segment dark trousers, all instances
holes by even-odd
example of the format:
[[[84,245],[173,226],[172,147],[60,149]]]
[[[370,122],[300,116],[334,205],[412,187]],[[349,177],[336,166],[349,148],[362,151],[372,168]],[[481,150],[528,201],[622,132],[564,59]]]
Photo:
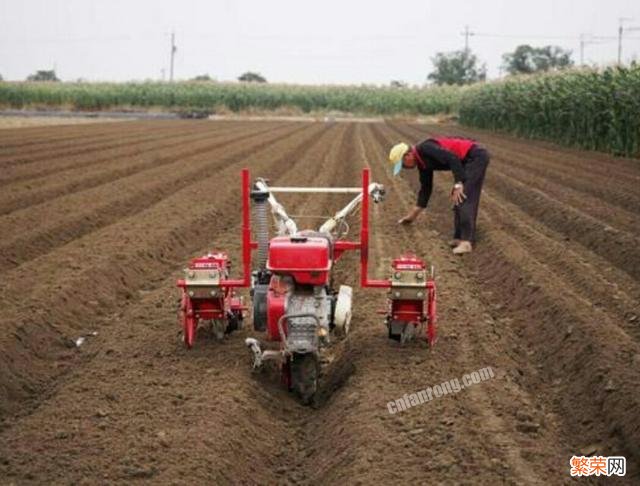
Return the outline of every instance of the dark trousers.
[[[469,153],[463,162],[465,170],[465,176],[464,191],[466,198],[462,204],[454,207],[454,239],[475,242],[476,222],[478,211],[481,192],[487,167],[489,163],[489,154],[485,149],[478,147],[474,147]]]

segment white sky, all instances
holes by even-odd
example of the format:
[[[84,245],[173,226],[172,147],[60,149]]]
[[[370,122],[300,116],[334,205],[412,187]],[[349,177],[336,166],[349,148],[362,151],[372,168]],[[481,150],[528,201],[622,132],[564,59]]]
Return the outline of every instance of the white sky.
[[[5,79],[20,80],[37,70],[55,68],[62,80],[128,80],[161,79],[163,68],[168,78],[170,31],[175,30],[178,49],[175,64],[175,79],[187,79],[206,72],[218,80],[232,80],[247,70],[258,71],[270,81],[312,84],[337,83],[365,83],[388,84],[393,78],[421,85],[432,68],[430,58],[437,52],[464,48],[464,38],[461,34],[466,24],[479,35],[470,38],[470,47],[488,67],[490,77],[498,77],[502,54],[522,43],[535,45],[556,44],[574,51],[574,61],[579,61],[579,34],[586,33],[601,36],[617,37],[618,17],[633,17],[625,25],[639,29],[628,33],[623,48],[623,60],[639,59],[640,53],[640,0],[393,0],[384,2],[336,0],[317,2],[294,0],[0,0],[0,73]],[[617,58],[617,40],[585,46],[585,62],[611,65]]]

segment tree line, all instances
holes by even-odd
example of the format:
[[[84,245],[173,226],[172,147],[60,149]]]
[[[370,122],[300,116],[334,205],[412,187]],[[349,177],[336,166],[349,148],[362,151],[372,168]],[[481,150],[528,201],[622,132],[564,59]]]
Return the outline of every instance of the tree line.
[[[571,58],[571,51],[563,49],[558,46],[549,45],[541,47],[535,47],[525,44],[517,47],[513,52],[505,53],[502,57],[502,70],[510,75],[523,74],[529,74],[563,69],[573,66],[574,62]],[[486,80],[486,64],[481,64],[477,56],[468,49],[449,52],[439,52],[431,59],[434,66],[433,71],[427,76],[428,80],[438,85],[464,85]],[[44,81],[55,82],[60,81],[54,70],[39,70],[27,77],[27,81]],[[259,73],[252,71],[247,71],[236,79],[241,82],[254,83],[266,83],[267,79]],[[208,74],[203,74],[190,79],[194,81],[204,82],[215,80]],[[399,80],[391,80],[390,85],[395,88],[405,88],[408,84]]]
[[[549,45],[541,47],[535,47],[526,44],[518,46],[513,52],[506,53],[502,57],[502,70],[510,75],[523,74],[530,74],[564,69],[573,66],[574,62],[571,58],[571,51],[565,50],[558,46]],[[426,78],[438,85],[463,85],[486,80],[486,64],[481,64],[476,55],[467,49],[444,53],[438,53],[432,59],[434,69]]]
[[[59,82],[60,80],[57,76],[55,70],[39,70],[25,78],[27,81],[50,82]],[[238,81],[243,82],[250,82],[265,83],[267,82],[266,78],[257,72],[247,71],[237,78]],[[191,81],[215,81],[209,74],[202,74],[204,75],[199,75],[191,79]],[[0,81],[4,81],[2,76],[0,73]]]

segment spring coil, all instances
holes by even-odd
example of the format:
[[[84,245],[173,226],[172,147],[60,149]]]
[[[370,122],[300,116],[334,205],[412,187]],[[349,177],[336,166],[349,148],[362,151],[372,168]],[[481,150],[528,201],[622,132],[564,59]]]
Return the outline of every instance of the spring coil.
[[[256,223],[256,237],[258,245],[257,254],[257,260],[258,268],[262,270],[266,269],[266,264],[268,256],[269,228],[267,209],[267,200],[255,201],[254,206],[254,219]]]

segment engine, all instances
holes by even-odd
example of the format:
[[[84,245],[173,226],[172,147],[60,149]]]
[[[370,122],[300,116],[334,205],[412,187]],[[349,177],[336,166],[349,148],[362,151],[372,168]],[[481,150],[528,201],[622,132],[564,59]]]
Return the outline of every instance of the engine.
[[[283,342],[288,351],[298,353],[315,352],[323,342],[328,342],[331,331],[337,328],[338,332],[347,332],[351,314],[351,288],[343,285],[337,293],[330,288],[329,277],[332,265],[332,243],[326,235],[311,233],[291,237],[282,236],[271,239],[269,246],[267,265],[268,283],[264,273],[258,277],[263,283],[258,282],[254,288],[254,309],[260,309],[254,317],[254,327],[258,330],[267,330],[267,340]]]
[[[254,202],[256,226],[254,242],[249,241],[249,219],[246,207],[243,216],[243,255],[250,261],[246,248],[257,249],[256,269],[252,274],[253,325],[255,330],[265,332],[267,341],[275,344],[263,350],[257,338],[249,337],[244,341],[251,354],[252,369],[259,370],[266,360],[278,362],[284,383],[301,398],[303,403],[310,403],[317,391],[320,377],[326,376],[327,366],[335,362],[336,350],[350,343],[347,339],[332,339],[348,334],[351,317],[352,288],[343,284],[336,292],[332,285],[332,269],[346,251],[358,250],[360,257],[360,287],[388,289],[387,308],[383,311],[390,338],[405,342],[426,328],[426,338],[431,346],[435,341],[435,284],[432,273],[427,275],[425,262],[413,255],[406,255],[393,261],[393,277],[386,279],[370,279],[368,273],[369,251],[369,199],[376,203],[383,201],[385,191],[382,185],[370,182],[369,170],[364,169],[361,187],[304,188],[294,187],[270,187],[264,179],[257,179],[250,194]],[[315,193],[356,194],[351,201],[321,224],[317,230],[299,231],[297,224],[273,195],[279,193]],[[347,240],[349,226],[345,220],[361,206],[360,236],[357,240]],[[277,236],[269,239],[268,209],[275,220]],[[249,201],[248,174],[244,172],[244,200]]]

